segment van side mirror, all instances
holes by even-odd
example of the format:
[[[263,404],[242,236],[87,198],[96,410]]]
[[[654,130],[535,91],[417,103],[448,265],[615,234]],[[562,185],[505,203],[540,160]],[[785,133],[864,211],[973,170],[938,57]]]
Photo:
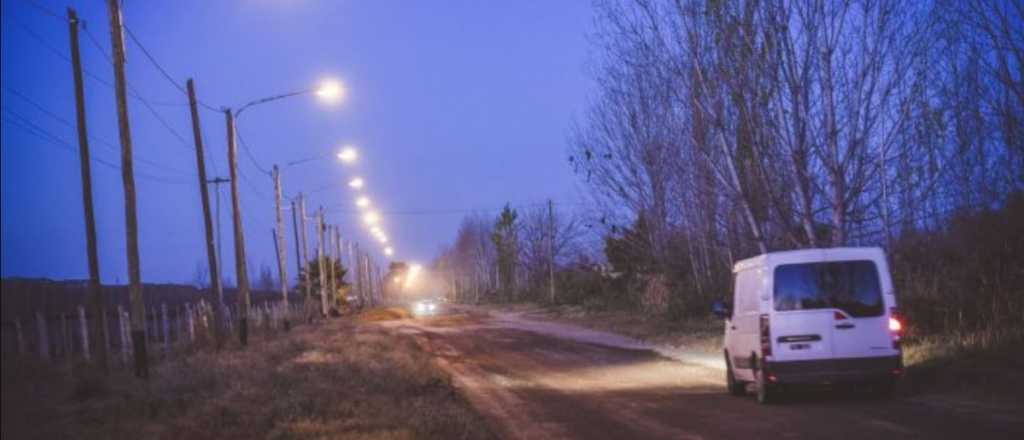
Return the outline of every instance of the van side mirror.
[[[716,300],[713,301],[711,308],[711,311],[714,316],[721,319],[727,319],[731,317],[732,313],[731,307],[726,303],[721,300]]]

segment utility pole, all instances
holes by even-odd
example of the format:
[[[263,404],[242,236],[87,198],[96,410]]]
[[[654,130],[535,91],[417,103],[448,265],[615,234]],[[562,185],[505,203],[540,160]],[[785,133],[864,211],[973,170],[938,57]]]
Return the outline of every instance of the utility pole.
[[[338,262],[339,269],[343,268],[342,267],[341,261],[342,259],[342,248],[339,229],[341,228],[337,224],[334,228],[334,234],[335,250]],[[343,283],[342,275],[341,271],[336,274],[336,289],[340,289]],[[340,313],[340,306],[339,311]]]
[[[318,241],[317,255],[318,259],[319,277],[321,300],[322,313],[326,318],[327,314],[327,298],[324,261],[324,224],[323,209],[321,205],[318,212],[317,235]]]
[[[223,294],[223,276],[220,272],[223,267],[223,256],[221,235],[222,223],[221,219],[220,184],[230,183],[229,179],[222,177],[217,177],[206,182],[215,185],[215,214],[217,221],[215,229],[216,233],[217,262],[218,270],[220,277],[219,282],[214,284],[217,296],[217,300],[216,304],[219,309],[223,307],[224,303]]]
[[[306,223],[306,212],[303,193],[299,193],[299,216],[301,228],[302,257],[306,296],[305,295],[304,307],[308,313],[311,313],[312,302],[312,292],[311,279],[309,271],[310,267],[308,259],[307,232]]]
[[[228,145],[228,156],[230,175],[230,183],[232,203],[232,216],[234,231],[235,260],[238,295],[237,301],[238,307],[239,339],[241,346],[247,346],[247,319],[249,311],[250,297],[244,242],[244,236],[242,228],[238,189],[237,163],[236,162],[237,150],[235,139],[234,115],[230,109],[224,109],[227,127]]]
[[[282,306],[287,310],[288,302],[288,280],[286,268],[286,245],[284,237],[284,227],[281,204],[282,195],[279,168],[275,163],[272,170],[274,180],[275,188],[276,222],[277,226],[275,236],[275,246],[278,259],[279,276],[282,294]],[[289,329],[289,323],[285,317],[284,326],[285,330]]]
[[[193,79],[189,78],[186,83],[190,109],[197,164],[198,175],[204,226],[204,235],[208,260],[208,267],[212,284],[211,301],[218,309],[214,319],[215,333],[218,346],[222,343],[222,314],[220,309],[223,305],[223,293],[222,289],[219,262],[215,253],[213,231],[208,193],[208,184],[206,175],[204,149],[201,132]],[[224,179],[214,179],[218,185]]]
[[[76,105],[76,121],[79,145],[83,203],[86,232],[90,298],[95,316],[91,330],[97,341],[105,341],[107,329],[102,325],[104,312],[102,292],[99,276],[99,269],[91,179],[91,169],[84,101],[84,90],[79,49],[78,28],[79,21],[75,10],[69,7],[67,10]],[[97,361],[102,373],[108,373],[107,347],[100,342],[97,346]]]
[[[112,60],[115,79],[115,93],[121,149],[121,166],[125,203],[127,264],[129,280],[129,292],[131,307],[131,329],[134,352],[134,373],[138,378],[148,379],[148,364],[144,329],[145,323],[145,309],[141,279],[138,246],[138,231],[135,187],[132,154],[132,146],[127,104],[126,80],[124,68],[125,58],[124,41],[119,0],[107,0],[109,20],[111,31]]]
[[[362,274],[362,256],[361,256],[358,243],[354,243],[354,248],[353,261],[352,263],[354,272],[353,277],[359,295],[363,301],[364,305],[369,304],[368,298],[363,289]]]
[[[554,247],[553,247],[555,227],[553,213],[553,203],[551,199],[548,200],[548,240],[549,264],[549,282],[550,300],[551,304],[555,304],[554,266]]]
[[[326,263],[328,267],[328,290],[329,294],[328,303],[328,311],[336,295],[335,282],[335,275],[334,266],[331,254],[332,247],[331,245],[333,233],[333,225],[327,225],[326,227],[325,254],[327,259]]]
[[[291,199],[291,206],[293,225],[293,229],[295,244],[295,249],[297,269],[297,277],[302,273],[302,264],[303,266],[301,251],[301,245],[299,239],[299,229],[297,215],[297,209],[295,200]]]

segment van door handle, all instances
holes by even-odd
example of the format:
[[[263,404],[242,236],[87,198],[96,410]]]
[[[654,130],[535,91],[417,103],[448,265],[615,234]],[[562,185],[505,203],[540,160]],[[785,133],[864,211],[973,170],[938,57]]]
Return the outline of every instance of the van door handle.
[[[855,327],[855,325],[851,323],[844,323],[842,324],[838,324],[834,326],[836,327],[834,328],[843,330],[847,329],[851,329]]]

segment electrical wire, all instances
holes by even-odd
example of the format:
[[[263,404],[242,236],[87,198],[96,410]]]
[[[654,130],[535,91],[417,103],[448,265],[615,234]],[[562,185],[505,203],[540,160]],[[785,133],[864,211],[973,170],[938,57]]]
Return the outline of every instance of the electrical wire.
[[[9,125],[23,130],[45,141],[51,142],[43,144],[45,145],[69,151],[78,154],[78,149],[65,140],[49,132],[21,116],[13,112],[9,109],[4,108],[9,114],[19,118],[4,117],[3,121]],[[192,183],[148,174],[143,172],[133,171],[133,175],[142,179],[161,183],[183,185]],[[120,171],[121,167],[117,164],[96,156],[90,154],[90,161],[107,167],[116,170]]]
[[[29,103],[41,112],[49,116],[64,125],[73,129],[77,129],[76,125],[64,118],[47,109],[37,102],[20,92],[5,85],[0,87],[5,91],[14,95]],[[140,162],[172,173],[195,177],[196,173],[177,169],[147,158],[138,154],[137,152],[133,152],[134,159]],[[121,148],[109,141],[99,138],[94,135],[88,135],[90,139],[111,150],[119,153]]]
[[[248,158],[255,167],[261,172],[268,175],[272,175],[271,171],[261,165],[256,159],[249,148],[242,135],[237,123],[235,125],[235,133],[236,137],[241,145],[243,150]]]
[[[156,59],[138,39],[128,26],[124,25],[123,26],[131,41],[141,50],[144,55],[150,62],[162,75],[170,83],[180,92],[187,97],[188,93],[184,86],[178,83]],[[197,98],[196,101],[200,106],[208,110],[220,113],[221,110],[205,103]]]

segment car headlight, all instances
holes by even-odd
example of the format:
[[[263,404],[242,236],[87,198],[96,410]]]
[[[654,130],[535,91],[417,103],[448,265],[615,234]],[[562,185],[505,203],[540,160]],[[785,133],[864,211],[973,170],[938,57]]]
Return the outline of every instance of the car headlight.
[[[434,304],[430,304],[429,303],[428,308],[430,311],[434,311],[436,309],[436,305]]]
[[[417,313],[421,313],[425,311],[425,305],[421,303],[417,303],[415,306],[415,310]]]

